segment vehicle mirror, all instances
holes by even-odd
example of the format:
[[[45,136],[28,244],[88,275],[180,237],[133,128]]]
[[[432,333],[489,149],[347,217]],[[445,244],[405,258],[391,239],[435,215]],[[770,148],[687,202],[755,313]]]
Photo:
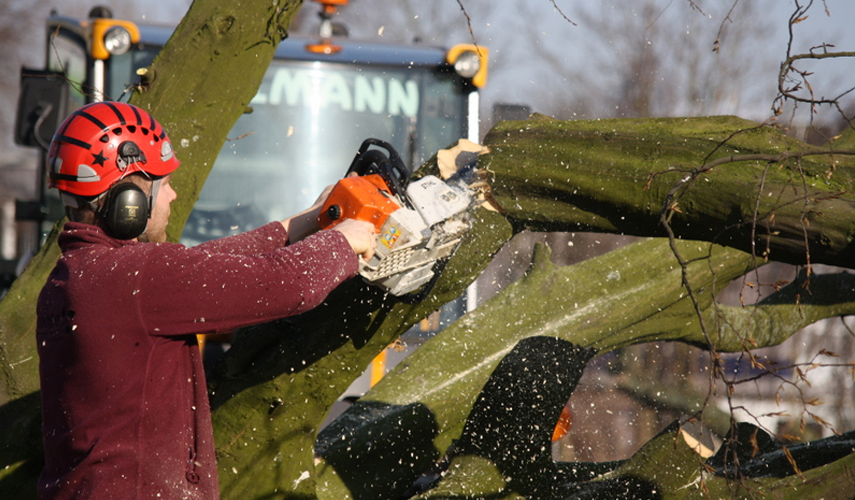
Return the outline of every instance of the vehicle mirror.
[[[65,116],[68,104],[69,88],[65,74],[58,72],[31,69],[22,67],[21,72],[21,83],[15,127],[15,143],[22,146],[41,148],[47,150],[57,127]]]

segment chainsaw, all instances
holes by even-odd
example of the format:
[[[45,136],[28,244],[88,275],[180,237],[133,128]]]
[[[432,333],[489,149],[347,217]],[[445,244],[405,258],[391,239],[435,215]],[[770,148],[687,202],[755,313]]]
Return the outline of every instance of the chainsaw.
[[[408,302],[419,302],[430,292],[445,264],[471,227],[470,211],[475,201],[467,181],[471,181],[472,165],[459,171],[446,180],[430,175],[411,181],[409,171],[398,154],[390,144],[377,139],[366,139],[360,147],[345,177],[334,186],[320,212],[318,223],[322,229],[330,228],[347,219],[357,219],[372,223],[376,229],[378,241],[374,256],[367,262],[360,259],[359,273],[364,280]]]

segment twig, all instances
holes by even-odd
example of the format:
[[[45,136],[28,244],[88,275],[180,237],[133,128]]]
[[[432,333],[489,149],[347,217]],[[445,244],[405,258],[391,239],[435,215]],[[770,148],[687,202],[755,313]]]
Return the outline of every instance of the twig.
[[[564,13],[558,6],[556,2],[556,0],[550,0],[553,5],[554,9],[569,23],[574,26],[579,26],[575,22],[568,18]]]
[[[477,44],[472,26],[472,21],[463,4],[462,0],[456,0],[461,9],[466,19],[469,32],[472,39],[473,44],[478,48],[478,44]],[[480,54],[480,48],[479,50],[479,56]]]
[[[728,22],[733,23],[731,15],[735,9],[739,2],[739,0],[735,0],[727,14],[722,21],[715,41],[713,51],[720,54],[720,42],[724,28],[725,22],[730,21]]]

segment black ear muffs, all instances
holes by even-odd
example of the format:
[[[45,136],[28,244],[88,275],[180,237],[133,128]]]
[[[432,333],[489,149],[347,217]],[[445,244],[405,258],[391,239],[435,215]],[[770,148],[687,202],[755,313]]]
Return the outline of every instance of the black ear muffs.
[[[131,183],[122,183],[110,189],[107,195],[101,214],[111,235],[118,239],[126,240],[138,237],[145,231],[150,214],[149,198],[141,188]]]

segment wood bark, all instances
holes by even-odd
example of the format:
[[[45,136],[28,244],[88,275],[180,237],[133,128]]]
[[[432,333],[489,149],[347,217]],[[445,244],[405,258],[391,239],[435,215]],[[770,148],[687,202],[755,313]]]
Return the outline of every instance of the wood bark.
[[[846,265],[851,257],[853,229],[852,160],[846,155],[808,147],[770,128],[729,117],[699,119],[601,120],[565,122],[541,118],[499,124],[485,139],[491,150],[478,164],[490,175],[491,195],[501,212],[477,209],[475,228],[447,266],[434,292],[421,305],[402,304],[355,280],[336,291],[323,307],[302,316],[243,331],[210,380],[223,498],[393,498],[406,490],[462,437],[472,409],[499,363],[521,342],[538,337],[554,337],[595,355],[639,342],[675,340],[724,351],[780,343],[801,327],[822,318],[853,312],[855,284],[849,274],[812,278],[810,296],[796,282],[758,305],[745,309],[716,306],[714,293],[767,258],[786,262]],[[174,203],[169,235],[176,239],[227,132],[250,100],[299,1],[221,3],[214,0],[198,0],[148,73],[148,91],[133,100],[152,111],[169,130],[183,164],[173,181],[183,203]],[[330,406],[378,353],[416,321],[462,293],[504,242],[523,229],[558,231],[594,231],[655,237],[565,269],[551,265],[546,250],[539,250],[527,276],[423,346],[321,436],[315,457],[315,435]],[[31,498],[40,460],[37,363],[34,342],[34,299],[58,255],[52,239],[0,304],[0,361],[3,371],[0,417],[4,431],[0,446],[0,490]],[[461,481],[461,472],[428,494],[435,498],[468,495],[513,498],[526,493],[524,480],[509,486],[489,456],[449,454],[448,459],[480,472]],[[637,466],[575,465],[596,474],[615,468],[619,477],[634,477],[667,461],[684,464],[695,459],[665,451],[636,457]],[[842,477],[839,492],[851,487],[850,458],[810,470],[818,477]],[[664,482],[644,475],[640,478],[677,496],[688,475]],[[663,210],[680,240],[672,249],[659,222]],[[581,481],[558,473],[564,468],[558,463],[554,480]],[[688,264],[683,268],[673,255],[676,248]],[[774,490],[792,476],[762,488]],[[779,498],[805,497],[804,493],[785,493]]]
[[[786,136],[777,129],[733,117],[568,121],[537,117],[525,122],[504,122],[493,128],[484,141],[493,150],[484,163],[487,169],[496,171],[492,194],[516,227],[542,231],[591,231],[643,236],[667,236],[658,219],[663,209],[671,208],[671,225],[679,238],[714,242],[780,261],[803,265],[808,261],[846,267],[853,261],[855,227],[853,185],[853,150],[829,147],[811,147]]]

